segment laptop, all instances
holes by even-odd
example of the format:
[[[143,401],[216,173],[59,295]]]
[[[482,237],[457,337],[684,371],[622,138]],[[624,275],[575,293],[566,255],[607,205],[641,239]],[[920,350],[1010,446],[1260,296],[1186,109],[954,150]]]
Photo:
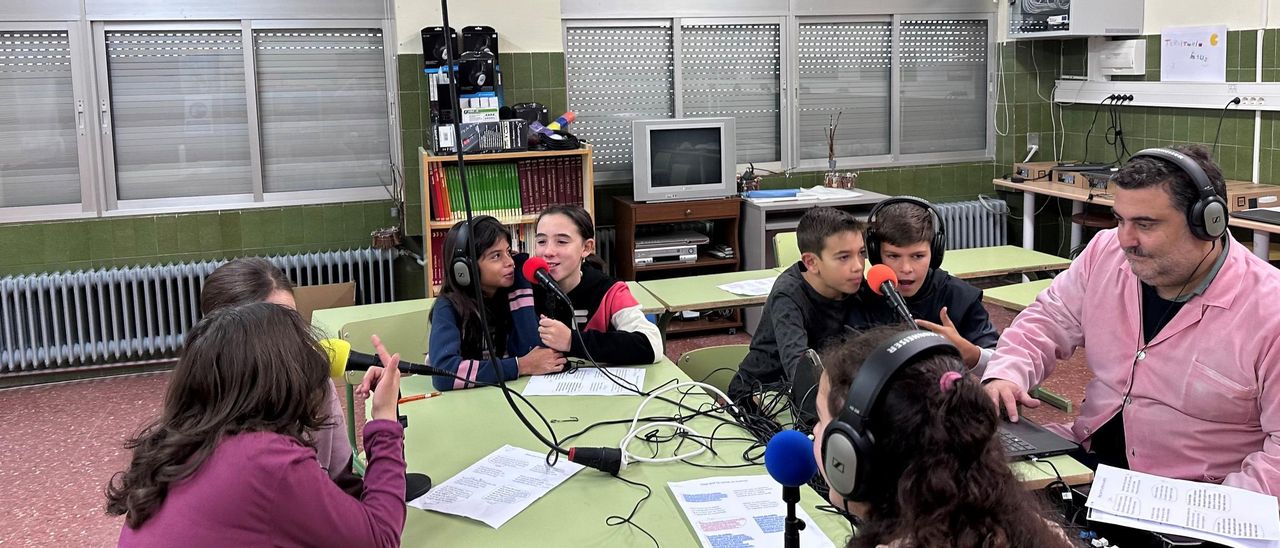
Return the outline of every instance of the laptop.
[[[1235,212],[1231,212],[1231,216],[1270,224],[1280,225],[1280,211],[1276,211],[1271,209],[1253,209]]]
[[[1010,460],[1019,460],[1034,457],[1040,458],[1070,453],[1079,447],[1075,442],[1065,439],[1035,423],[1024,416],[1019,418],[1018,423],[1002,421],[998,435],[1007,455]]]

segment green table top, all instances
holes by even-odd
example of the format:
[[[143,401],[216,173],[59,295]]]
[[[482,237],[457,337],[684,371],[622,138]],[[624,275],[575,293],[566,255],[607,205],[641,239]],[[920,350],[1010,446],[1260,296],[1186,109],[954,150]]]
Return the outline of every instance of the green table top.
[[[1034,302],[1035,298],[1051,284],[1052,279],[1045,279],[987,289],[983,293],[983,300],[1015,311],[1021,311]]]
[[[746,306],[763,304],[767,299],[767,295],[755,296],[741,296],[719,289],[719,285],[734,282],[775,277],[781,273],[777,268],[760,270],[712,274],[665,279],[640,281],[640,284],[664,304],[669,312],[677,312],[718,308]]]
[[[592,469],[583,469],[498,529],[466,518],[409,508],[402,540],[406,546],[648,546],[653,543],[635,528],[625,525],[609,528],[604,521],[611,515],[626,516],[645,492]],[[511,413],[500,391],[492,387],[447,392],[439,397],[407,403],[399,408],[409,419],[405,448],[409,471],[427,473],[438,485],[506,443],[541,453],[544,449]],[[719,476],[766,474],[763,466],[723,469],[703,468],[684,463],[635,463],[621,473],[621,477],[647,485],[654,491],[633,518],[664,546],[696,546],[696,537],[666,486],[667,482]],[[637,396],[530,397],[561,437],[577,431],[593,422],[608,419],[631,419],[642,398]],[[816,523],[838,546],[851,534],[846,519],[814,509],[824,502],[813,490],[803,489],[801,505]],[[718,457],[706,453],[691,460],[701,464],[743,464],[742,453],[749,443],[725,439],[714,442]],[[627,423],[599,427],[571,442],[575,446],[616,446],[628,427]],[[644,386],[649,390],[672,379],[689,380],[673,363],[667,360],[647,367]],[[689,423],[702,434],[709,435],[720,422],[704,416]],[[645,407],[645,415],[671,414],[675,406],[656,400]],[[726,425],[717,432],[718,437],[744,437],[745,432]],[[687,405],[711,401],[698,390],[686,398]],[[523,390],[527,377],[509,383],[514,390]],[[671,455],[676,443],[662,445],[662,456]]]
[[[1066,269],[1071,265],[1071,260],[1015,246],[994,246],[978,248],[950,250],[946,251],[942,268],[954,276],[964,279],[1003,275],[1007,274]]]
[[[317,310],[312,313],[312,325],[320,331],[322,338],[340,338],[339,330],[345,325],[352,322],[374,319],[414,312],[429,310],[434,302],[434,298],[429,298],[385,303]]]
[[[661,313],[666,310],[665,306],[660,300],[647,290],[638,282],[628,280],[627,284],[631,293],[642,306],[642,313],[649,314]]]

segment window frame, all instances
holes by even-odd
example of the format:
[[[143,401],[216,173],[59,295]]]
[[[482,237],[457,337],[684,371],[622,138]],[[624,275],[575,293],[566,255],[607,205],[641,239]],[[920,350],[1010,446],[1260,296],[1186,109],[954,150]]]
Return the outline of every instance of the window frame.
[[[405,165],[399,122],[397,43],[395,22],[388,6],[383,18],[282,19],[256,18],[193,20],[168,19],[146,20],[102,16],[91,20],[0,20],[0,32],[67,32],[71,56],[73,103],[66,107],[77,109],[77,145],[81,201],[71,204],[0,207],[0,223],[67,220],[326,204],[389,199],[395,185],[412,184],[401,180]],[[161,30],[170,31],[239,30],[245,55],[246,105],[248,116],[250,164],[254,192],[225,195],[127,200],[118,199],[115,165],[114,132],[106,52],[106,32],[118,30],[130,31]],[[376,29],[382,33],[384,92],[387,107],[388,161],[386,176],[368,187],[264,193],[263,170],[254,30],[317,30]]]
[[[847,8],[848,15],[840,15],[841,7],[833,6],[828,9],[803,9],[799,7],[764,9],[743,16],[717,15],[714,9],[697,10],[696,14],[675,7],[667,17],[655,17],[651,14],[630,16],[632,8],[616,8],[603,10],[610,18],[593,18],[574,4],[562,8],[562,30],[564,50],[568,52],[568,32],[570,28],[663,25],[672,28],[673,93],[675,118],[683,117],[681,38],[684,24],[780,24],[780,70],[779,85],[781,160],[777,162],[757,163],[756,167],[777,171],[788,170],[812,171],[828,169],[826,158],[802,160],[799,156],[799,43],[799,32],[801,23],[890,22],[891,28],[889,154],[837,157],[837,169],[852,169],[964,162],[982,162],[995,160],[996,133],[990,123],[986,127],[985,148],[978,150],[902,154],[902,24],[907,21],[924,20],[985,20],[987,28],[985,120],[994,118],[997,98],[993,88],[999,66],[994,62],[998,41],[995,10],[986,11],[931,9],[911,5],[897,13],[878,13],[871,9]],[[622,179],[612,178],[604,183],[619,183]],[[747,164],[737,164],[740,172]],[[573,83],[566,79],[566,90]],[[605,1],[606,9],[614,4]]]

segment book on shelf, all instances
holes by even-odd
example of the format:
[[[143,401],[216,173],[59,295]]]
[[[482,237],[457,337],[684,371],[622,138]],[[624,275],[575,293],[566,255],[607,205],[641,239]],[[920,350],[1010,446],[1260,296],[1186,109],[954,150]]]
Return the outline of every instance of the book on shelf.
[[[535,214],[552,205],[567,204],[583,205],[583,158],[579,156],[567,157],[539,158],[502,162],[478,162],[465,166],[473,213],[508,219]],[[430,216],[433,221],[457,221],[465,218],[465,203],[463,199],[460,171],[456,165],[432,164],[427,179],[431,202]]]

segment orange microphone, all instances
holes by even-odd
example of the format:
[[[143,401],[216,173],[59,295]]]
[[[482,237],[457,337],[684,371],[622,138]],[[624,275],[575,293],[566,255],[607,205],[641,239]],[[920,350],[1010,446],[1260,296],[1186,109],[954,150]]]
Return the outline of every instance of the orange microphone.
[[[889,267],[883,264],[876,264],[867,272],[867,281],[872,291],[878,295],[884,296],[901,320],[914,327],[915,323],[909,311],[903,298],[896,288],[898,282],[895,272]]]

